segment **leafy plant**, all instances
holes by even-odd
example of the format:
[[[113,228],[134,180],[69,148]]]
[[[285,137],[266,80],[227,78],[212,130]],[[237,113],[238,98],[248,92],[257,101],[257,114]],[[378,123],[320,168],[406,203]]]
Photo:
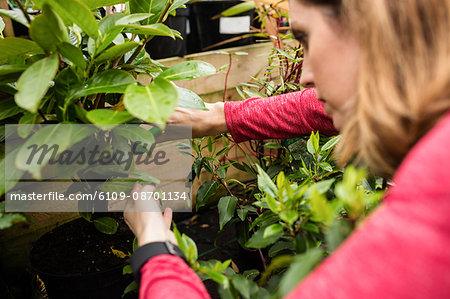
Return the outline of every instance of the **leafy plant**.
[[[143,49],[154,36],[167,36],[180,39],[180,33],[162,24],[168,15],[186,4],[188,0],[176,1],[129,1],[124,12],[101,17],[96,8],[122,2],[107,0],[94,1],[80,0],[70,0],[62,2],[53,0],[32,0],[34,7],[42,12],[34,17],[17,1],[20,10],[0,10],[0,16],[8,17],[28,27],[30,39],[0,36],[0,91],[1,153],[4,157],[5,123],[28,124],[19,128],[18,134],[22,139],[32,136],[40,145],[47,140],[66,145],[63,150],[80,142],[93,132],[65,132],[63,124],[92,124],[102,129],[110,129],[109,124],[140,123],[151,123],[163,126],[176,105],[205,110],[203,101],[193,92],[177,87],[172,81],[192,79],[216,73],[215,67],[200,61],[190,61],[168,68],[153,60]],[[130,148],[135,136],[151,141],[155,140],[152,132],[132,126],[118,129],[104,137],[103,148],[119,149]],[[6,161],[20,161],[20,150],[8,153],[9,157],[1,161],[0,167],[20,172],[25,176],[28,172],[36,179],[40,179],[40,174],[44,165],[29,167],[16,162],[17,168],[6,165]],[[103,231],[111,233],[116,226],[107,219],[91,219],[89,212],[81,214]],[[9,227],[16,221],[24,219],[17,214],[5,214],[3,209],[0,215],[3,219],[13,219],[2,227]],[[10,182],[5,186],[5,178],[2,174],[0,185],[5,187],[0,190],[1,196],[15,186]],[[39,124],[60,124],[59,128],[49,132]],[[131,176],[138,180],[149,178],[145,174],[131,171]],[[111,174],[111,168],[103,168],[103,175]],[[146,86],[139,82],[151,82]]]

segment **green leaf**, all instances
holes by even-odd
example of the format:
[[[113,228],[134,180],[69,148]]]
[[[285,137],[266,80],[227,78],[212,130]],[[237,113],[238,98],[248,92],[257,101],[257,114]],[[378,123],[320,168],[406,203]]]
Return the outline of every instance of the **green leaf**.
[[[282,148],[281,144],[280,144],[276,142],[269,142],[265,144],[264,143],[264,147],[272,149],[277,149]]]
[[[258,188],[262,191],[268,194],[274,198],[276,198],[278,191],[276,186],[271,179],[263,169],[257,164],[256,165],[258,172]]]
[[[2,17],[0,17],[0,36],[4,37],[2,35],[2,34],[5,27],[5,24]]]
[[[123,299],[125,296],[125,295],[131,292],[136,292],[136,294],[139,290],[139,287],[136,281],[134,279],[125,289],[123,294],[122,297]]]
[[[225,196],[220,199],[218,204],[219,218],[220,230],[222,230],[225,225],[232,217],[234,213],[238,199],[236,197],[232,196]]]
[[[8,61],[14,58],[40,49],[39,45],[32,41],[25,39],[13,37],[7,37],[3,39],[0,38],[0,64],[3,64]]]
[[[152,16],[152,14],[144,13],[137,13],[129,15],[123,17],[116,21],[115,25],[126,25],[136,23],[145,19],[151,16]]]
[[[159,74],[158,78],[164,78],[171,81],[183,80],[199,78],[200,77],[215,74],[216,72],[215,67],[208,63],[201,61],[197,61],[194,60],[182,62],[171,67]]]
[[[105,125],[112,124],[121,124],[126,122],[132,119],[133,117],[126,111],[115,111],[107,109],[96,109],[88,112],[87,112],[86,116],[88,120],[94,124],[107,124]],[[109,129],[112,127],[106,127],[98,126],[101,128]]]
[[[268,253],[270,258],[272,258],[286,251],[291,251],[291,252],[295,250],[295,248],[293,240],[289,240],[291,241],[279,241],[276,243],[270,248]]]
[[[320,181],[308,188],[308,190],[306,190],[304,197],[307,199],[311,197],[313,190],[317,191],[319,195],[320,194],[325,194],[331,187],[335,181],[335,179],[330,179],[326,180]]]
[[[45,0],[57,13],[61,17],[65,23],[69,25],[76,24],[89,36],[95,40],[98,38],[99,34],[98,26],[93,14],[91,12],[89,8],[83,3],[76,0],[67,0],[63,1],[55,0]]]
[[[60,17],[46,4],[44,4],[43,9],[43,13],[35,18],[31,24],[29,29],[31,38],[38,43],[40,47],[46,51],[55,51],[59,43],[65,42],[70,43],[68,31]]]
[[[16,185],[18,181],[14,179],[23,177],[24,171],[20,169],[16,166],[15,161],[19,150],[20,149],[16,148],[6,155],[5,159],[0,161],[0,195],[1,195],[8,191]],[[6,180],[6,173],[5,169],[9,170],[8,171],[8,178],[15,178]]]
[[[132,271],[131,265],[127,265],[125,266],[124,267],[122,273],[123,275],[132,274],[133,274],[133,269]]]
[[[352,225],[349,221],[345,220],[341,220],[343,221],[335,221],[329,228],[326,234],[327,247],[330,252],[331,252],[335,251],[346,238],[351,234],[352,230],[353,230]]]
[[[237,209],[237,213],[238,217],[242,220],[240,221],[244,221],[248,212],[248,210],[244,209]]]
[[[251,283],[255,283],[247,279],[243,276],[238,274],[235,275],[233,275],[231,280],[232,284],[241,295],[242,293],[243,298],[249,299],[250,297],[251,287]]]
[[[279,286],[281,296],[285,296],[299,284],[316,266],[321,260],[323,255],[322,251],[318,249],[313,249],[302,255],[296,256],[294,261],[284,275]]]
[[[87,6],[88,8],[92,10],[93,9],[105,6],[112,6],[112,5],[124,3],[124,1],[122,0],[80,0],[80,2],[81,2]]]
[[[313,189],[311,196],[310,202],[311,206],[311,215],[312,213],[311,220],[317,222],[321,222],[326,225],[330,224],[333,218],[334,214],[334,210],[332,206],[323,195],[322,195],[315,189]]]
[[[288,210],[284,210],[279,213],[279,216],[281,220],[290,225],[291,225],[298,219],[299,215],[300,214],[296,211]]]
[[[130,85],[125,92],[124,100],[124,104],[129,113],[138,118],[150,123],[159,124],[165,124],[167,120],[177,106],[178,93],[174,85],[165,79],[155,78],[149,86],[138,86]]]
[[[27,27],[29,27],[29,24],[23,13],[20,9],[14,9],[10,10],[4,9],[0,9],[0,16],[6,17],[11,19]],[[29,15],[31,20],[33,20],[34,17],[31,15]],[[1,33],[1,29],[0,31]]]
[[[96,62],[103,62],[103,61],[116,59],[135,48],[140,44],[131,40],[130,42],[126,42],[122,44],[112,46],[106,50],[98,56],[95,59]]]
[[[78,87],[75,89],[71,98],[78,98],[89,95],[93,94],[102,93],[123,93],[129,85],[135,84],[136,81],[130,73],[121,70],[115,69],[111,69],[103,72],[97,73],[84,83],[82,87]]]
[[[19,113],[23,112],[23,110],[19,107],[17,106],[13,100],[3,100],[5,101],[0,101],[0,120],[2,120],[13,116],[18,114]]]
[[[166,0],[156,0],[150,1],[134,0],[130,0],[129,5],[131,13],[148,13],[153,15],[149,18],[141,22],[144,24],[151,24],[156,23],[158,19],[163,11],[166,5]]]
[[[196,205],[197,209],[207,204],[208,199],[213,195],[215,194],[218,188],[219,187],[217,182],[209,180],[202,184],[198,190],[196,198]]]
[[[41,175],[40,171],[47,163],[51,157],[53,151],[51,146],[55,145],[59,146],[58,153],[60,153],[79,141],[92,134],[97,130],[91,126],[76,125],[58,124],[56,125],[50,125],[42,128],[31,136],[21,147],[15,159],[15,164],[18,169],[28,171],[37,179],[41,179]],[[32,152],[32,148],[28,148],[32,145],[36,145],[36,148],[48,148],[49,152],[38,164],[40,155],[43,151],[39,151],[38,155],[34,156],[32,161],[28,161]]]
[[[117,231],[119,225],[116,220],[110,217],[104,217],[93,220],[94,225],[97,230],[105,234],[115,234]]]
[[[278,213],[280,210],[280,205],[270,194],[266,194],[266,200],[267,204],[271,211],[275,212],[273,213]]]
[[[177,87],[178,93],[178,107],[194,109],[199,110],[207,110],[207,109],[203,100],[195,93],[187,89],[179,87]]]
[[[274,243],[283,236],[283,229],[281,225],[277,223],[268,226],[259,230],[254,234],[251,237],[246,243],[245,246],[249,248],[264,248]]]
[[[24,222],[27,220],[25,216],[23,214],[17,213],[7,213],[5,214],[1,213],[0,216],[0,230],[8,228],[12,226],[17,223]]]
[[[123,32],[125,32],[135,34],[142,34],[156,36],[167,36],[172,38],[175,39],[175,35],[173,30],[164,24],[158,23],[159,24],[141,25],[135,25],[131,24],[125,25],[118,25],[116,26],[121,26],[122,29],[123,27]]]
[[[50,86],[50,83],[54,78],[57,72],[59,64],[58,56],[54,54],[54,55],[47,57],[36,62],[32,65],[22,74],[17,82],[17,87],[18,91],[15,96],[15,100],[18,106],[31,112],[36,113],[40,105],[42,99],[45,95]]]
[[[64,42],[57,45],[57,49],[61,54],[75,65],[79,67],[83,70],[85,70],[87,66],[87,64],[82,52],[78,47],[76,47],[69,43]]]
[[[133,142],[141,142],[141,145],[145,143],[149,146],[154,143],[155,139],[154,140],[154,135],[148,130],[144,128],[137,125],[121,125],[121,126],[114,128],[114,133],[116,133]]]
[[[255,9],[255,3],[252,1],[247,1],[233,6],[227,9],[221,13],[221,16],[229,17],[230,16],[234,16],[250,10]]]
[[[321,150],[322,152],[327,151],[335,146],[339,141],[341,137],[341,135],[330,138],[321,148]]]

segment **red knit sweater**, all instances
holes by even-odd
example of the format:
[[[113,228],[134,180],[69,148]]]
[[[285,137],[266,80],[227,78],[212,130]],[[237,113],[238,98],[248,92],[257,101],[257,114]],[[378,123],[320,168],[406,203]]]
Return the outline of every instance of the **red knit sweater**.
[[[450,214],[450,159],[447,152],[450,147],[450,112],[423,138],[412,149],[402,163],[393,179],[394,185],[389,191],[381,206],[330,256],[286,297],[290,298],[450,298],[450,222],[448,218]],[[259,100],[250,100],[246,103],[230,103],[224,106],[230,131],[238,142],[248,138],[279,137],[289,137],[296,132],[306,133],[313,128],[322,132],[334,132],[330,127],[330,121],[323,113],[322,107],[318,101],[301,95],[313,94],[311,90],[293,94],[296,101],[291,102],[286,96],[280,97],[290,105],[301,105],[301,108],[289,110],[278,104],[277,99],[269,99],[266,106],[252,109],[252,103]],[[209,298],[205,288],[193,271],[178,256],[160,255],[149,260],[141,270],[141,281],[140,298],[159,298],[164,299],[177,298]],[[305,128],[288,128],[288,136],[278,130],[278,122],[284,129],[287,123]],[[259,114],[270,113],[269,118],[257,117],[250,123],[240,119]],[[262,124],[266,129],[260,129],[255,133],[246,132],[244,127],[257,127]],[[323,122],[311,117],[317,115]],[[291,111],[296,111],[302,116],[297,116]],[[277,135],[273,135],[270,129],[274,129]],[[236,123],[243,126],[236,128]]]

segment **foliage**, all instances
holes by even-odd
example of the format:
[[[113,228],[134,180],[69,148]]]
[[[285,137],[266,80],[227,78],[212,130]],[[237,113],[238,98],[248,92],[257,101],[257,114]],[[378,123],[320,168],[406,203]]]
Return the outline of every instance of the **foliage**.
[[[378,204],[382,196],[383,181],[372,176],[364,169],[357,169],[350,165],[345,169],[337,168],[332,151],[341,137],[325,137],[313,132],[310,136],[280,141],[253,141],[241,144],[234,143],[230,136],[224,135],[193,140],[192,146],[196,156],[192,167],[194,176],[199,180],[202,170],[212,177],[201,185],[197,193],[196,208],[201,210],[206,206],[217,207],[220,231],[235,226],[238,242],[244,250],[260,252],[261,264],[252,269],[237,269],[231,266],[233,260],[219,261],[199,261],[195,243],[190,238],[175,231],[178,243],[193,269],[204,279],[211,279],[218,283],[219,293],[222,298],[278,298],[287,294],[318,264],[338,247]],[[274,40],[274,47],[265,70],[237,89],[242,98],[272,96],[301,90],[300,81],[302,61],[302,49],[292,44],[290,33],[283,33],[281,27],[286,17],[273,6],[258,13],[264,27],[268,15],[275,16],[279,34]],[[247,181],[241,181],[226,174],[230,168],[235,168],[253,178]],[[243,154],[245,161],[236,161],[228,159],[228,153],[236,148]]]
[[[33,17],[24,9],[0,10],[0,16],[6,16],[28,27],[30,39],[0,36],[0,122],[2,129],[0,133],[1,145],[1,169],[8,169],[4,157],[5,124],[30,124],[30,129],[20,131],[18,135],[25,139],[34,131],[33,138],[41,142],[52,140],[68,146],[74,145],[86,136],[78,132],[63,132],[63,127],[48,133],[39,124],[70,124],[83,123],[96,125],[102,129],[108,128],[107,124],[139,123],[152,123],[162,126],[179,102],[184,107],[204,109],[204,103],[194,92],[178,88],[172,81],[186,80],[216,73],[215,67],[200,61],[191,61],[168,68],[153,60],[143,49],[154,36],[166,36],[180,39],[180,33],[162,24],[169,14],[188,1],[129,1],[125,11],[101,17],[96,8],[119,3],[122,1],[100,0],[95,1],[75,0],[60,1],[50,0],[32,0],[34,7],[43,13]],[[130,127],[126,132],[121,129],[105,139],[104,147],[121,148],[130,147],[132,136],[140,136],[149,140],[154,140],[152,132],[133,132]],[[110,233],[116,229],[109,219],[92,219],[88,212],[81,215],[103,231]],[[20,171],[25,175],[29,174],[39,180],[43,165],[32,167],[17,164],[15,171]],[[2,228],[9,227],[15,222],[24,219],[20,214],[8,214],[1,210]],[[1,196],[15,185],[10,183],[0,190]],[[134,173],[135,180],[143,179],[144,174]],[[2,174],[0,185],[5,186],[5,178]],[[111,169],[104,169],[104,173],[111,173]],[[139,82],[151,82],[145,86]],[[26,8],[31,1],[26,1]]]
[[[223,298],[265,298],[271,296],[280,297],[286,294],[324,258],[336,249],[377,205],[381,198],[381,181],[370,178],[365,170],[350,166],[343,170],[336,167],[331,151],[340,137],[333,137],[322,142],[318,133],[313,133],[303,147],[307,148],[294,168],[295,160],[290,161],[291,167],[272,176],[267,172],[274,166],[268,162],[261,164],[232,162],[215,165],[218,160],[213,157],[198,157],[194,166],[198,174],[199,164],[214,175],[214,179],[201,186],[217,186],[221,184],[227,188],[229,195],[221,197],[217,205],[219,217],[220,230],[232,224],[236,226],[239,242],[244,249],[261,251],[262,266],[257,269],[246,269],[246,272],[238,273],[230,267],[231,261],[197,261],[197,247],[190,238],[175,231],[179,245],[188,258],[191,265],[203,279],[211,279],[217,282]],[[227,179],[219,169],[226,169],[232,165],[239,165],[245,171],[258,173],[256,182],[244,184],[246,193],[239,194],[230,190],[228,184],[237,182],[237,179]],[[206,193],[212,196],[213,192],[205,192],[197,206],[204,206]],[[210,145],[212,155],[218,155],[214,150],[214,143]],[[247,277],[248,271],[254,274]],[[205,149],[209,151],[207,142]]]

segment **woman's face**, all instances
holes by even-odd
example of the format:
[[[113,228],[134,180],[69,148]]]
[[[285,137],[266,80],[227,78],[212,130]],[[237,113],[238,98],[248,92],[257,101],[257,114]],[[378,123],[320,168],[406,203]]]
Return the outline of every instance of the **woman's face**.
[[[291,27],[296,38],[303,44],[304,52],[304,57],[301,84],[306,87],[316,87],[318,98],[325,102],[325,109],[328,114],[332,116],[335,127],[340,130],[345,122],[345,105],[352,96],[356,94],[359,63],[359,48],[356,38],[335,19],[333,19],[332,13],[325,8],[308,4],[304,4],[299,0],[290,0],[290,11]]]

